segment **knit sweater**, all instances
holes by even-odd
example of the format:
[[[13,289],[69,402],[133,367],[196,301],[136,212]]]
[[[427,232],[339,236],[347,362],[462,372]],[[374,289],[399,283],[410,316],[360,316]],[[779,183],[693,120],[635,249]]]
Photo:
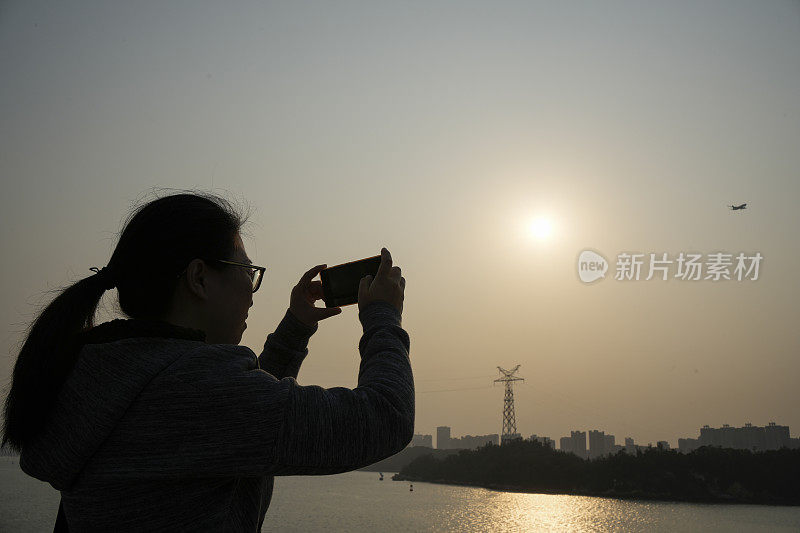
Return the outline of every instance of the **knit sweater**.
[[[302,386],[295,379],[306,354],[309,337],[317,330],[299,321],[288,311],[274,332],[268,335],[260,356],[243,345],[204,343],[204,332],[155,321],[115,320],[95,327],[82,336],[78,361],[63,386],[41,433],[21,450],[20,467],[29,475],[47,482],[60,491],[67,522],[71,531],[260,531],[272,494],[273,476],[331,474],[354,470],[395,454],[411,441],[414,424],[414,388],[409,356],[409,339],[397,310],[386,302],[373,302],[358,315],[364,330],[358,346],[361,357],[357,388]]]

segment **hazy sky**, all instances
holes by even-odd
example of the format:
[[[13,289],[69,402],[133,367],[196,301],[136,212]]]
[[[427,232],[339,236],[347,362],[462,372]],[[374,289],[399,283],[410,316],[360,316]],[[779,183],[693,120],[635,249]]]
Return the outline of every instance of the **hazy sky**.
[[[410,335],[417,390],[417,433],[434,433],[436,425],[450,425],[454,435],[500,433],[503,393],[495,368],[519,365],[525,382],[515,387],[518,430],[558,438],[573,429],[599,429],[644,443],[697,435],[701,425],[782,423],[800,431],[800,243],[800,3],[796,1],[616,2],[107,2],[46,3],[30,0],[0,2],[0,151],[2,251],[2,384],[7,385],[24,329],[51,296],[46,292],[91,274],[88,267],[105,265],[133,203],[176,189],[197,188],[220,193],[253,209],[245,242],[250,258],[268,268],[241,342],[258,353],[287,308],[290,290],[305,270],[318,263],[335,264],[376,254],[387,245],[407,280],[403,325]],[[615,257],[622,252],[760,253],[764,257],[757,281],[613,280]],[[298,379],[303,385],[356,386],[360,325],[353,305],[320,325]],[[587,286],[577,279],[576,258],[585,247],[601,252],[613,264],[607,278]],[[539,240],[526,229],[540,217],[551,222],[552,235]],[[100,321],[114,318],[116,291],[108,291]],[[747,211],[730,212],[725,204],[748,202]]]

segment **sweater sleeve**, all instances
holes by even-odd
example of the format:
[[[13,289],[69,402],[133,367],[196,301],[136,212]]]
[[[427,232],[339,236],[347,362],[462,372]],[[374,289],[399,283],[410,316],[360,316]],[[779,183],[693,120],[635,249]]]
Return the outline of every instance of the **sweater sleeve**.
[[[258,357],[258,367],[279,379],[286,377],[297,378],[301,364],[308,353],[307,346],[310,338],[317,330],[319,326],[308,326],[294,316],[288,309],[283,318],[274,332],[268,335],[262,352]]]
[[[409,359],[409,337],[401,327],[401,315],[392,305],[385,302],[376,302],[367,307],[359,316],[364,331],[359,344],[361,359],[357,388],[351,389],[338,387],[326,389],[318,386],[301,386],[292,381],[288,391],[284,414],[276,448],[275,467],[272,473],[276,475],[305,474],[329,474],[352,470],[371,464],[399,452],[412,440],[415,410],[413,377]]]

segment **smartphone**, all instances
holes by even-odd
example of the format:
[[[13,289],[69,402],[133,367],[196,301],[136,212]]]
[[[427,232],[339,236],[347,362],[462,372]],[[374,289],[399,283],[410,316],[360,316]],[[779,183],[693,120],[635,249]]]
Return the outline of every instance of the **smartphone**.
[[[326,307],[338,307],[357,303],[360,280],[367,275],[376,276],[382,257],[379,255],[326,268],[319,273],[323,290],[323,297]]]

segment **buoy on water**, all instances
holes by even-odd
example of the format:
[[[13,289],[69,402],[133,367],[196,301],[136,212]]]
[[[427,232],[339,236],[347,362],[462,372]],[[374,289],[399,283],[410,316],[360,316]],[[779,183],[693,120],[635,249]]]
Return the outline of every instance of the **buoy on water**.
[[[410,484],[410,489],[408,490],[413,491],[413,484]]]

